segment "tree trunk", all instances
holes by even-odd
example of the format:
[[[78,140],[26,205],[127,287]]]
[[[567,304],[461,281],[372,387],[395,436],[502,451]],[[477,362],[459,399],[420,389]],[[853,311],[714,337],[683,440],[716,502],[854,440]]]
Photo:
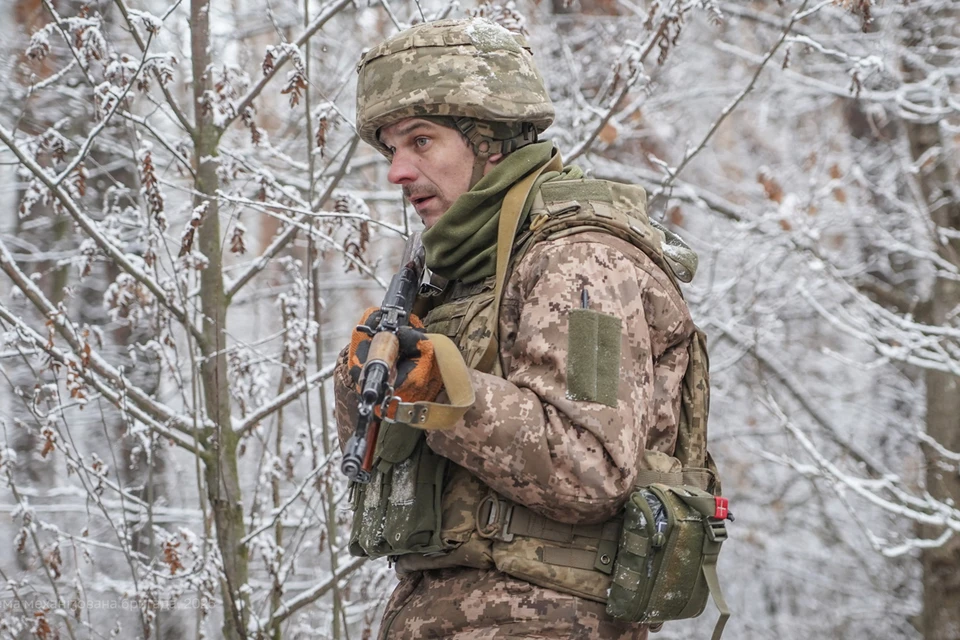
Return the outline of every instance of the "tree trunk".
[[[934,245],[939,257],[960,269],[960,199],[956,186],[955,161],[949,151],[953,146],[937,120],[908,123],[906,129],[913,159],[917,160],[928,153],[933,154],[934,162],[923,163],[918,178],[931,220],[935,227]],[[922,552],[923,576],[923,611],[919,627],[926,640],[956,640],[960,636],[960,536],[955,535],[942,545]],[[929,369],[926,375],[926,430],[928,435],[948,450],[960,452],[960,378],[954,374]],[[945,43],[956,40],[960,11],[954,8],[918,11],[908,45],[919,51],[938,51],[940,56],[952,53]],[[957,310],[960,306],[960,283],[953,277],[937,277],[928,300],[921,310],[920,319],[931,326],[957,326]],[[926,488],[935,499],[950,504],[960,504],[960,473],[930,447],[924,446],[926,465]],[[919,80],[925,72],[905,61],[904,69],[907,79]],[[943,533],[942,528],[922,527],[923,537],[936,538]],[[960,348],[953,339],[942,338],[944,348],[956,352]],[[940,229],[952,231],[952,239],[941,239]],[[943,64],[943,60],[933,60],[934,64]]]
[[[228,640],[245,638],[249,614],[248,575],[248,551],[242,540],[245,534],[242,499],[237,466],[238,439],[232,428],[226,352],[226,301],[223,283],[221,236],[216,195],[219,185],[217,170],[220,131],[213,121],[211,113],[204,109],[205,93],[213,88],[208,70],[211,64],[210,45],[209,4],[207,0],[194,0],[191,5],[192,64],[195,118],[194,143],[194,164],[197,174],[193,206],[203,212],[198,234],[198,250],[209,261],[200,276],[203,345],[199,345],[202,356],[201,370],[206,416],[213,424],[214,433],[210,439],[210,454],[204,461],[205,482],[214,518],[217,542],[223,564],[221,589],[223,593],[223,639]]]
[[[923,551],[923,599],[922,632],[926,640],[955,640],[960,637],[960,551],[960,536],[953,535],[943,546]],[[926,376],[926,433],[948,450],[960,452],[960,386],[957,375],[928,369]],[[932,448],[925,446],[927,491],[936,499],[951,504],[960,504],[960,474]],[[922,321],[935,327],[956,323],[951,320],[960,304],[960,282],[951,278],[937,277]],[[943,198],[946,202],[931,212],[933,221],[938,227],[960,231],[960,204],[954,195]],[[935,202],[939,193],[949,185],[947,162],[939,162],[937,167],[923,178],[923,188],[928,202]],[[909,133],[915,159],[940,140],[932,135],[937,133],[937,125],[910,126]],[[938,242],[938,255],[960,268],[960,241]],[[943,532],[926,526],[925,537],[935,538]]]

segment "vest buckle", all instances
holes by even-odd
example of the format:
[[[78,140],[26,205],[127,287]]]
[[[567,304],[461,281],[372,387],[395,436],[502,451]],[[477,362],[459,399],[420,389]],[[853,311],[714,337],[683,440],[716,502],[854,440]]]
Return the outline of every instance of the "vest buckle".
[[[514,534],[509,531],[509,525],[512,518],[514,506],[512,502],[500,498],[495,494],[489,494],[481,500],[476,510],[475,517],[477,534],[486,539],[493,539],[505,542],[511,542],[514,538]]]

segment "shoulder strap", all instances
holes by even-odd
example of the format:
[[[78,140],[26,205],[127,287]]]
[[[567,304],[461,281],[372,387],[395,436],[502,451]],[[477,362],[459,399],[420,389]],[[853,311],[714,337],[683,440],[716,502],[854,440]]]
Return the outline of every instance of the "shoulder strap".
[[[712,535],[710,525],[706,523],[707,529],[707,538],[704,542],[704,550],[703,563],[701,569],[709,591],[720,614],[710,640],[720,640],[726,623],[730,616],[730,611],[722,592],[717,572],[717,560],[721,544],[726,536],[724,527],[723,539]],[[709,522],[710,518],[705,518],[705,522]]]
[[[562,170],[562,162],[559,152],[555,151],[549,163],[532,173],[512,187],[505,196],[501,209],[498,231],[496,274],[496,283],[493,302],[492,336],[483,355],[478,362],[476,369],[482,372],[491,372],[499,352],[498,329],[499,308],[517,228],[524,205],[537,179],[545,172]]]

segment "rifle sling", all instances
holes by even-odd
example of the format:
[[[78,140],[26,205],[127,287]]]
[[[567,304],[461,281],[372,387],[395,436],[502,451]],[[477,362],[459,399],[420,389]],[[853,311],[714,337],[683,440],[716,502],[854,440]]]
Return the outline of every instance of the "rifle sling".
[[[454,426],[468,409],[474,404],[475,394],[468,370],[459,350],[450,338],[441,334],[426,334],[426,338],[431,341],[449,403],[419,401],[410,403],[401,401],[396,404],[396,411],[392,418],[385,418],[386,421],[403,423],[416,428],[431,430],[438,429],[448,429]]]
[[[431,402],[398,403],[396,413],[391,420],[424,429],[447,429],[453,427],[474,402],[475,396],[468,370],[456,345],[448,337],[437,334],[428,334],[428,338],[433,342],[437,360],[450,404]],[[545,172],[562,170],[562,163],[559,153],[555,153],[549,162],[513,186],[506,195],[502,204],[498,233],[496,276],[493,317],[499,318],[499,307],[513,244],[523,207],[537,179]],[[482,372],[491,372],[498,353],[497,326],[494,322],[494,334],[476,368]]]

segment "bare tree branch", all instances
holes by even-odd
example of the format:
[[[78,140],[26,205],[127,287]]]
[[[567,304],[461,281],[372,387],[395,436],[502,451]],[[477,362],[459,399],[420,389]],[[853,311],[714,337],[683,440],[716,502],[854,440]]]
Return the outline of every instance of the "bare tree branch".
[[[168,298],[164,290],[147,274],[132,263],[125,254],[116,247],[97,229],[97,223],[88,217],[73,200],[47,173],[44,169],[22,151],[15,142],[12,133],[0,124],[0,140],[10,148],[24,166],[46,186],[57,198],[66,210],[77,223],[97,244],[109,256],[125,271],[149,289],[161,304],[170,311],[185,328],[202,344],[204,340],[202,332],[196,328],[186,315],[185,311]]]
[[[65,353],[55,347],[48,346],[45,339],[34,331],[4,305],[0,305],[0,318],[17,328],[18,332],[32,343],[34,347],[46,354],[61,365],[67,367],[77,362],[79,358],[72,354],[68,357]],[[157,417],[149,412],[144,410],[138,405],[125,407],[134,417],[156,433],[195,455],[203,455],[190,441],[164,427],[162,423],[157,421]],[[102,395],[115,406],[120,407],[124,404],[124,394],[116,391],[118,379],[114,378],[109,385],[100,377],[101,373],[91,364],[91,370],[96,371],[100,375],[95,375],[81,368],[77,372]]]
[[[353,573],[369,560],[365,557],[359,557],[344,565],[325,582],[321,583],[286,602],[275,612],[265,626],[269,629],[275,628],[299,610],[320,598],[337,585],[342,580]]]
[[[236,105],[232,114],[228,115],[221,125],[222,130],[228,128],[231,123],[245,111],[273,78],[280,69],[291,57],[290,52],[285,52],[275,60],[274,66]],[[335,15],[352,2],[350,0],[331,0],[314,20],[294,42],[294,46],[300,47],[321,28]]]
[[[195,133],[193,128],[167,88],[160,80],[158,71],[154,70],[154,74],[168,104],[180,124],[189,135],[193,137]],[[149,37],[146,45],[143,41],[135,25],[123,0],[114,0],[115,3],[129,27],[129,30],[141,51],[145,53],[149,46]],[[172,12],[176,5],[170,8],[164,18]]]
[[[683,170],[705,147],[719,127],[753,89],[763,71],[792,31],[794,24],[811,14],[804,11],[810,0],[804,0],[800,6],[794,11],[774,46],[769,50],[760,63],[748,84],[721,112],[718,118],[714,121],[701,141],[695,148],[687,151],[679,165],[675,168],[667,168],[668,175],[665,188],[669,188],[675,179]],[[662,193],[662,189],[652,193],[652,200],[656,200]],[[823,2],[811,11],[817,10],[833,2]]]
[[[298,398],[324,380],[332,376],[335,368],[335,364],[328,366],[305,379],[290,388],[270,402],[260,407],[254,412],[246,417],[240,424],[235,427],[235,432],[240,435],[244,435],[253,429],[265,418]]]
[[[19,269],[4,243],[0,240],[0,267],[11,279],[14,283],[45,317],[57,327],[58,331],[67,341],[73,351],[75,363],[86,360],[95,372],[111,381],[114,389],[123,389],[139,408],[161,422],[168,423],[186,433],[192,433],[193,427],[191,420],[177,415],[173,410],[154,400],[147,394],[124,379],[121,373],[104,360],[77,332],[61,311],[56,308],[44,295],[42,291]],[[2,306],[5,319],[13,324],[27,328],[25,324]],[[35,345],[49,353],[49,349],[40,336],[31,330]],[[121,394],[107,390],[113,400],[120,400]],[[58,353],[58,360],[63,364],[68,364],[68,360]]]
[[[232,300],[238,291],[242,288],[268,265],[270,260],[278,255],[294,237],[298,229],[308,225],[312,212],[311,214],[303,213],[296,224],[290,224],[273,240],[260,257],[253,261],[242,274],[232,282],[228,282],[225,287],[227,300]],[[321,197],[317,199],[317,207],[321,206],[330,196],[346,173],[350,161],[357,147],[359,138],[354,136],[337,172],[332,178]]]

